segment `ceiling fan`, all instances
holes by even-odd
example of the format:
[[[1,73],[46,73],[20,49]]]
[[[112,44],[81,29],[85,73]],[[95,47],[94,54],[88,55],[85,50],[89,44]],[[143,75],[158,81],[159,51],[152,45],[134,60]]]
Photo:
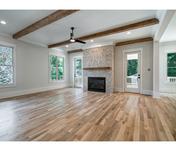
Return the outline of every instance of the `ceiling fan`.
[[[72,27],[71,28],[70,37],[69,41],[72,43],[73,43],[77,42],[82,44],[86,44],[87,43],[78,39],[75,39],[74,36],[74,29],[76,28]]]

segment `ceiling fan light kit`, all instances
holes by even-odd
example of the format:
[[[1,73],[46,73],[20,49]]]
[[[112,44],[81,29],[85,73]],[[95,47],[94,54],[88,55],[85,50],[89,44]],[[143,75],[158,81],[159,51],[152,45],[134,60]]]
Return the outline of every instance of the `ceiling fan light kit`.
[[[87,43],[78,39],[74,39],[74,29],[76,28],[72,27],[71,27],[70,40],[68,40],[72,43],[73,43],[77,42],[82,44],[86,44]]]
[[[70,42],[74,43],[75,41],[75,39],[70,39]]]

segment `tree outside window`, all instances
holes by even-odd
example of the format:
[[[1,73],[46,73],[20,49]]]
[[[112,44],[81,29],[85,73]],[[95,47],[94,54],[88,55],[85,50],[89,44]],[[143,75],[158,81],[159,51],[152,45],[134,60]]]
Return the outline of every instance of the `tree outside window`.
[[[0,44],[0,86],[9,85],[14,83],[14,73],[13,58],[13,48],[11,47],[1,46]]]
[[[50,55],[50,79],[53,80],[63,80],[64,78],[64,57],[57,56],[53,55]]]
[[[170,77],[176,77],[176,53],[168,53],[167,56],[167,76]]]
[[[137,71],[138,67],[138,59],[130,59],[132,60],[128,60],[128,64],[127,67],[128,65],[127,70],[127,76],[137,75],[138,69]]]
[[[82,59],[80,58],[76,58],[75,61],[75,77],[83,76],[82,75]]]

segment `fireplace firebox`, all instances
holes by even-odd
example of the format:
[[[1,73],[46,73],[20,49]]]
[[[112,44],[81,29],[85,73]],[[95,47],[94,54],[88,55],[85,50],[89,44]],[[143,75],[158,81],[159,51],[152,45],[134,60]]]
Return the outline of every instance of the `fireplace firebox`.
[[[102,92],[106,92],[106,81],[105,77],[88,77],[88,91]]]

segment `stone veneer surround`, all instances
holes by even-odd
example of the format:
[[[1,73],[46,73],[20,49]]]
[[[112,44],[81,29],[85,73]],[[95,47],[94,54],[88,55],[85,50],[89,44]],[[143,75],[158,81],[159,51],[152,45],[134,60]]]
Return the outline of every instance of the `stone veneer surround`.
[[[106,46],[100,47],[95,48],[87,49],[83,51],[83,68],[100,67],[110,67],[113,69],[107,70],[83,70],[83,87],[84,91],[87,91],[88,87],[88,77],[105,77],[106,79],[106,92],[109,93],[113,92],[114,90],[114,46],[110,45]]]

